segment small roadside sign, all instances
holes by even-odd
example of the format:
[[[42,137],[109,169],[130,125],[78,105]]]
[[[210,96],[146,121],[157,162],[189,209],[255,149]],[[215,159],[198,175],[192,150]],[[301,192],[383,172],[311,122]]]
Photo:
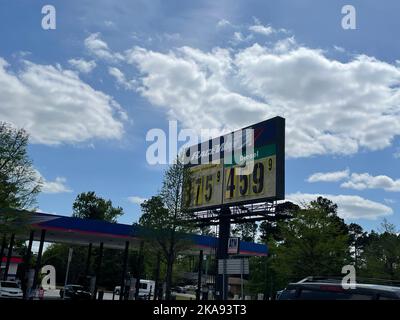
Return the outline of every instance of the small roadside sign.
[[[246,258],[242,259],[222,259],[218,260],[218,274],[238,275],[243,274],[249,274],[249,260]]]
[[[238,237],[230,237],[228,241],[228,254],[237,255],[239,254],[240,250],[240,238]]]

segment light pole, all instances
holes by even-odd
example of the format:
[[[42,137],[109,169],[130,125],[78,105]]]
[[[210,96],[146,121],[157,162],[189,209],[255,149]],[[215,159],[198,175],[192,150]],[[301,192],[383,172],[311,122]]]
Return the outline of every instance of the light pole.
[[[68,258],[67,265],[66,273],[65,277],[64,290],[65,288],[66,287],[68,283],[68,278],[70,265],[71,259],[72,261],[73,248],[69,248]]]

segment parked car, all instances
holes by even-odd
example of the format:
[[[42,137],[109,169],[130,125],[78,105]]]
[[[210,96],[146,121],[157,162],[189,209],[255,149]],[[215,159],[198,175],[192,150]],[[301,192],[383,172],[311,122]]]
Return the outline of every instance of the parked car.
[[[148,300],[149,298],[150,297],[154,295],[155,285],[155,281],[151,280],[149,280],[141,279],[140,282],[139,289],[138,298],[142,300]],[[114,289],[114,294],[119,295],[121,291],[121,287],[120,286],[116,286]]]
[[[60,297],[64,299],[79,300],[90,300],[92,296],[93,295],[82,286],[80,285],[67,285],[62,289],[60,291]]]
[[[362,283],[356,283],[354,290],[351,288],[349,289],[343,288],[341,281],[337,279],[329,279],[308,277],[299,282],[289,284],[277,297],[278,300],[400,300],[400,287],[386,285]]]
[[[3,299],[22,299],[23,297],[23,292],[20,287],[19,284],[15,281],[0,281],[0,298]]]
[[[197,290],[197,286],[195,285],[188,285],[184,286],[185,291],[188,292],[195,292]]]
[[[186,293],[186,291],[185,287],[179,286],[175,286],[177,287],[172,288],[172,292],[173,291],[177,293]]]

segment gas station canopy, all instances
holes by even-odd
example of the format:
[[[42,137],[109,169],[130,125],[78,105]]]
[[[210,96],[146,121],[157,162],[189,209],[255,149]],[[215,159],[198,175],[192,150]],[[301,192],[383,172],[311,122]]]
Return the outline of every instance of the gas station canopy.
[[[19,214],[25,213],[28,217],[29,224],[34,233],[34,240],[39,241],[41,230],[46,230],[46,242],[57,243],[63,243],[73,245],[80,245],[85,246],[90,244],[97,246],[103,243],[104,247],[123,250],[127,241],[129,242],[131,248],[139,247],[140,242],[144,240],[143,234],[151,234],[151,231],[139,226],[108,222],[99,220],[84,219],[44,213],[5,209],[0,209],[0,215],[5,212]],[[186,237],[190,243],[190,251],[194,253],[203,250],[204,254],[209,254],[215,252],[218,244],[218,238],[210,236],[200,235],[187,235]],[[239,254],[246,256],[266,256],[268,252],[267,245],[240,241],[240,247]],[[22,235],[15,235],[19,238],[25,240],[30,237],[27,233]]]

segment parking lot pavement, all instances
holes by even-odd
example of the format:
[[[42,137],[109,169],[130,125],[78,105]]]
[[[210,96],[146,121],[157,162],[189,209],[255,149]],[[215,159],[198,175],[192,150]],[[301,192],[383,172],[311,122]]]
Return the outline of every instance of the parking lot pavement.
[[[197,297],[193,294],[185,293],[172,293],[176,296],[176,300],[195,300],[196,298]]]

